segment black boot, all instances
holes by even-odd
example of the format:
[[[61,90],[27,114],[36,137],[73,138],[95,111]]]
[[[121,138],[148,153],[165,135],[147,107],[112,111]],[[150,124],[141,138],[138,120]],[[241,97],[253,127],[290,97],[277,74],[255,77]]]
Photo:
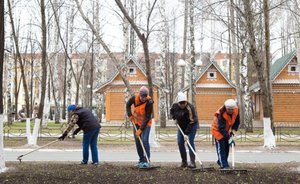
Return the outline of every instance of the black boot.
[[[190,164],[187,166],[190,168],[196,168],[195,157],[194,153],[190,153]]]
[[[186,152],[181,153],[180,151],[181,156],[182,160],[180,167],[184,168],[188,166],[187,161],[187,157]]]

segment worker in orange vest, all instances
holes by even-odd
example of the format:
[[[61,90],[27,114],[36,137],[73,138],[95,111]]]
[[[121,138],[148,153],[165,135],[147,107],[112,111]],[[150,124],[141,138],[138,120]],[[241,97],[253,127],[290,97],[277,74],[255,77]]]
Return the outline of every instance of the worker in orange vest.
[[[234,131],[237,131],[240,123],[239,112],[236,102],[232,99],[229,99],[225,101],[224,106],[221,107],[214,115],[213,120],[211,125],[212,135],[214,136],[215,140],[218,159],[218,161],[217,162],[221,169],[229,169],[228,159],[230,143],[231,144],[233,143],[231,138],[234,134]]]
[[[139,94],[131,97],[126,104],[126,108],[127,114],[130,120],[130,121],[134,123],[137,129],[137,131],[133,128],[137,151],[139,158],[139,162],[137,166],[140,168],[149,168],[150,164],[148,163],[144,154],[142,146],[138,138],[140,137],[142,141],[147,155],[150,160],[150,150],[149,137],[152,121],[152,117],[153,101],[149,95],[149,91],[147,87],[143,86],[139,89]],[[134,112],[132,114],[131,107],[133,105]]]

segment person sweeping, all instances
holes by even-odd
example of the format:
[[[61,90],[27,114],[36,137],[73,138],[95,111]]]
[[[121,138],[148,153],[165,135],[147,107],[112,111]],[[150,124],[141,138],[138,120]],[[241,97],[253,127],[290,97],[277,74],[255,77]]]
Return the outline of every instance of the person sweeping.
[[[88,163],[89,157],[89,146],[91,150],[92,159],[92,163],[93,165],[97,165],[99,164],[98,155],[98,137],[100,130],[101,127],[97,120],[90,110],[80,107],[75,106],[77,105],[72,104],[67,107],[67,110],[70,114],[71,119],[67,128],[59,138],[62,142],[77,123],[78,127],[73,133],[73,136],[77,135],[77,133],[81,130],[83,130],[83,140],[82,144],[83,152],[83,159],[80,163],[84,165]]]
[[[149,164],[150,154],[150,150],[149,137],[152,121],[152,117],[153,101],[149,95],[149,91],[147,87],[143,86],[139,89],[139,94],[133,96],[127,101],[126,106],[126,111],[128,116],[130,120],[136,127],[136,130],[134,127],[133,131],[135,139],[136,147],[139,158],[138,168],[150,168],[150,162]],[[144,152],[142,145],[143,144],[145,151],[147,155],[147,158],[145,157]],[[133,114],[131,108],[133,104]],[[140,141],[139,139],[141,139],[141,143]]]
[[[217,163],[220,167],[220,169],[227,170],[225,169],[230,169],[228,162],[229,150],[230,144],[232,144],[232,139],[230,139],[238,129],[239,127],[240,121],[239,114],[239,110],[236,103],[234,99],[228,99],[220,109],[215,112],[211,126],[212,134],[215,138],[216,148],[218,159]]]
[[[190,143],[192,148],[195,150],[194,140],[199,125],[198,120],[198,119],[194,106],[187,101],[187,98],[185,94],[179,91],[177,99],[177,103],[173,104],[170,110],[171,117],[175,120],[177,121],[177,123],[184,133],[184,135],[183,136],[179,129],[177,135],[177,141],[182,161],[180,167],[185,167],[196,168],[195,157],[195,156],[190,147],[188,147],[189,151],[190,159],[190,163],[188,166],[187,159],[187,155],[185,146],[185,142],[187,139]]]

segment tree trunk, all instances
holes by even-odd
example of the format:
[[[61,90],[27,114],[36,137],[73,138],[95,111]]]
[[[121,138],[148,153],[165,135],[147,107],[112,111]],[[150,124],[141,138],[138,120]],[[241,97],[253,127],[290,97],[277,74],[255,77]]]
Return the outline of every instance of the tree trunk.
[[[230,24],[229,29],[231,38],[230,43],[231,41],[232,53],[230,56],[232,63],[230,64],[234,66],[234,79],[237,89],[236,87],[237,99],[238,103],[241,126],[241,127],[245,128],[244,114],[245,114],[244,108],[245,104],[243,98],[244,94],[243,93],[245,88],[244,87],[241,83],[240,75],[242,75],[240,71],[241,71],[240,62],[241,60],[238,59],[238,50],[237,35],[235,21],[234,5],[234,1],[232,0],[230,0]],[[233,70],[229,70],[230,72]],[[229,75],[231,76],[231,72]]]
[[[270,47],[270,35],[269,16],[269,0],[263,0],[263,6],[264,18],[264,22],[265,32],[264,30],[265,36],[265,54],[266,64],[267,88],[268,91],[267,92],[269,109],[269,113],[271,121],[271,128],[273,132],[274,135],[275,131],[274,129],[273,114],[273,103],[272,86],[270,77],[271,77],[270,71],[271,69]]]
[[[152,11],[157,1],[157,0],[154,1],[152,6],[147,17],[147,29],[146,36],[140,32],[140,30],[133,20],[128,14],[121,1],[119,0],[115,0],[115,1],[125,17],[128,21],[132,27],[135,31],[137,35],[142,43],[144,52],[146,67],[146,73],[148,82],[149,90],[149,94],[153,99],[153,86],[151,72],[150,59],[149,54],[148,41],[148,37],[150,33],[149,30],[149,23]]]
[[[134,95],[134,92],[132,90],[128,81],[129,80],[124,77],[124,71],[120,64],[118,64],[118,61],[114,55],[110,50],[108,46],[106,44],[102,39],[98,31],[93,25],[90,21],[84,14],[80,4],[79,4],[78,0],[75,0],[77,7],[82,17],[92,30],[94,35],[96,36],[96,38],[100,43],[103,47],[104,49],[112,60],[118,71],[120,71],[120,74],[123,81],[126,87],[129,91],[131,95]]]
[[[42,71],[41,90],[41,96],[39,106],[38,116],[36,116],[40,119],[44,118],[43,117],[44,104],[46,92],[47,78],[47,66],[46,62],[47,52],[47,30],[46,23],[45,8],[45,4],[44,0],[41,0],[40,3],[41,19],[42,25],[41,23],[42,35],[42,40],[41,44],[42,50],[42,54],[41,63]]]
[[[4,54],[5,38],[5,34],[4,25],[5,27],[4,18],[4,0],[0,2],[0,37],[1,42],[0,43],[0,115],[3,115],[3,72],[4,60]],[[0,117],[0,118],[1,119],[3,119],[3,117],[4,116]],[[2,130],[0,133],[2,137]],[[1,125],[3,123],[1,122],[0,122]],[[1,165],[0,163],[0,167],[1,169]],[[0,162],[1,164],[1,159]],[[1,146],[0,148],[1,150]]]
[[[183,27],[184,25],[183,38],[183,49],[182,56],[181,58],[185,61],[186,61],[187,39],[188,28],[189,20],[188,22],[189,16],[189,0],[184,0],[184,23]],[[180,90],[184,90],[183,89],[185,86],[185,67],[182,67],[182,73],[180,85]]]
[[[30,108],[29,99],[29,94],[26,79],[24,67],[21,56],[19,49],[19,44],[17,35],[15,30],[14,21],[12,14],[12,10],[10,1],[8,0],[9,16],[11,21],[12,33],[14,39],[16,51],[17,59],[19,61],[21,72],[21,76],[24,90],[25,94],[26,112],[26,117],[29,117],[29,106]],[[15,84],[17,84],[16,82]],[[17,104],[16,105],[17,107]]]
[[[269,77],[265,75],[265,67],[263,62],[259,59],[256,44],[255,31],[253,26],[254,18],[251,8],[251,5],[250,0],[246,0],[244,1],[245,7],[245,19],[250,47],[250,51],[249,52],[251,56],[255,66],[258,74],[258,78],[260,86],[261,92],[263,109],[264,125],[264,134],[265,146],[269,148],[274,148],[275,146],[275,138],[272,131],[271,130],[270,113],[269,108],[269,102],[267,81]],[[266,67],[270,67],[267,64]]]
[[[190,39],[191,55],[190,72],[191,70],[190,77],[190,99],[191,97],[190,103],[191,101],[194,106],[196,110],[196,100],[195,96],[196,92],[195,77],[195,43],[194,24],[194,0],[189,0],[190,6],[190,12],[189,16],[190,20]]]
[[[2,0],[0,3],[0,40],[2,40],[0,43],[0,173],[5,171],[6,170],[4,156],[3,134],[3,73],[4,55],[4,47],[5,39],[4,34],[5,36],[4,27],[5,27],[4,20],[4,0]]]

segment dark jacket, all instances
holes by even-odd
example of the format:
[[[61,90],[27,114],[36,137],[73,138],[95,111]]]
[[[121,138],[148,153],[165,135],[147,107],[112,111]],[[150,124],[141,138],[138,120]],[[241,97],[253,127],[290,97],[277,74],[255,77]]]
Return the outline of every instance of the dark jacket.
[[[178,124],[185,134],[188,135],[193,127],[194,126],[198,126],[198,119],[194,106],[188,102],[186,107],[183,109],[180,108],[178,104],[179,103],[174,103],[171,108],[170,111],[170,113],[172,117],[172,119],[176,119]]]
[[[78,121],[76,123],[78,126],[79,127],[77,131],[83,130],[84,133],[101,127],[97,120],[90,110],[80,107],[79,108],[78,107],[74,113],[75,115],[76,113],[79,117]]]

